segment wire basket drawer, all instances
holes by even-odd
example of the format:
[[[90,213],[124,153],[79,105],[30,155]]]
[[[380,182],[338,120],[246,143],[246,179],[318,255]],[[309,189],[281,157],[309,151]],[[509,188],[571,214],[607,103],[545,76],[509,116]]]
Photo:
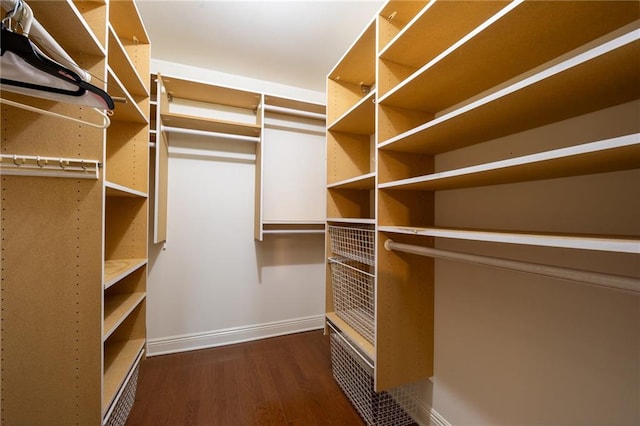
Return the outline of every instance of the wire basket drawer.
[[[402,426],[415,424],[414,420],[409,413],[417,413],[416,387],[412,385],[403,386],[390,391],[380,392],[374,392],[373,367],[369,361],[353,349],[347,338],[332,328],[330,340],[332,371],[334,378],[368,426]]]
[[[374,343],[374,275],[366,270],[371,268],[358,262],[344,258],[329,258],[331,270],[334,312],[372,344]]]
[[[329,225],[328,227],[331,244],[331,250],[334,255],[343,256],[349,259],[357,261],[371,266],[375,265],[375,233],[374,229],[341,226]]]

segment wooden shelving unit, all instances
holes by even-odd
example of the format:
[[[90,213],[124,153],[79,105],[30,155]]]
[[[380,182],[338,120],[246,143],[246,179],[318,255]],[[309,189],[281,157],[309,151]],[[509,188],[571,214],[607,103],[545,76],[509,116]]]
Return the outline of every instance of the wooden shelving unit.
[[[146,81],[149,71],[150,50],[148,37],[133,1],[103,2],[61,1],[57,2],[29,2],[36,18],[80,66],[96,77],[91,83],[107,82],[104,88],[112,97],[127,101],[117,103],[107,131],[2,106],[2,115],[12,122],[3,132],[2,153],[45,155],[98,161],[101,165],[97,179],[62,179],[54,177],[2,176],[3,202],[3,261],[2,424],[98,424],[110,422],[110,413],[118,410],[120,423],[126,418],[131,402],[120,396],[136,391],[126,379],[134,376],[146,342],[145,307],[147,268],[147,230],[149,87]],[[47,108],[78,118],[91,120],[91,109],[58,102]],[[36,98],[18,97],[25,104],[40,105]],[[37,206],[22,199],[26,195],[43,203]],[[35,232],[24,235],[26,225]],[[25,275],[22,265],[26,263],[30,272]]]
[[[526,262],[526,250],[562,268],[559,254],[570,250],[596,262],[571,260],[567,268],[579,266],[599,274],[628,275],[640,251],[639,229],[623,212],[630,203],[592,206],[582,193],[594,182],[600,192],[606,185],[637,198],[637,187],[621,179],[640,168],[640,142],[637,116],[640,95],[639,30],[640,10],[634,2],[409,2],[389,1],[328,76],[327,179],[328,225],[376,227],[375,295],[375,341],[371,347],[354,327],[334,312],[330,261],[327,265],[327,319],[374,363],[375,391],[387,391],[433,376],[435,267],[440,260],[383,249],[386,240],[427,248],[456,246],[473,247],[514,247],[514,256]],[[539,218],[514,207],[492,209],[482,203],[525,203],[503,197],[535,185],[537,200],[561,187],[572,191],[557,208],[598,210],[572,227],[548,210],[554,205],[540,206]],[[593,114],[609,125],[586,132],[581,126]],[[335,257],[327,238],[327,258]],[[374,89],[364,94],[361,85],[371,85]],[[507,216],[512,210],[527,218]]]
[[[321,168],[317,160],[324,152],[324,136],[325,106],[317,103],[228,87],[214,84],[158,75],[151,78],[157,81],[157,114],[155,140],[156,162],[156,173],[155,242],[165,241],[167,221],[166,214],[169,147],[172,133],[176,131],[204,136],[219,140],[224,139],[252,142],[256,143],[255,154],[256,168],[254,237],[261,242],[266,234],[307,234],[324,232],[323,204],[319,208],[317,200],[322,200],[321,194],[324,190],[319,177]],[[242,160],[253,160],[253,156],[244,155]]]

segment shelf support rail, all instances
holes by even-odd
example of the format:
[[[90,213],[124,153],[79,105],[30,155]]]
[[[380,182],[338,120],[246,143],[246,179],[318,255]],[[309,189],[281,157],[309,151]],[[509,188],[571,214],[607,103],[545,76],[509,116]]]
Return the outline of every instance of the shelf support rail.
[[[469,263],[516,271],[597,286],[615,289],[640,294],[640,279],[632,277],[601,273],[576,269],[554,266],[487,256],[464,253],[396,242],[388,238],[383,245],[387,251],[397,251],[415,254],[423,256]]]
[[[38,156],[1,154],[0,157],[0,175],[9,175],[51,177],[79,178],[90,179],[99,179],[99,169],[101,165],[99,161],[93,160]]]

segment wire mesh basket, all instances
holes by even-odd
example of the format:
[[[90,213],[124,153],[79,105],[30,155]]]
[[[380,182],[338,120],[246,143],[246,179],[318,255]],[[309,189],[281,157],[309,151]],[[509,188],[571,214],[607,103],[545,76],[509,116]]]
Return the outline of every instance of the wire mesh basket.
[[[366,270],[371,268],[364,264],[345,258],[329,258],[331,270],[334,312],[372,344],[374,343],[374,275]]]
[[[334,255],[342,256],[371,266],[375,265],[375,229],[342,226],[330,225],[328,227],[331,244],[331,250]]]
[[[415,385],[409,385],[382,392],[374,392],[373,369],[371,363],[355,350],[346,338],[334,329],[331,334],[331,354],[332,370],[334,378],[368,426],[402,426],[415,424],[413,417],[417,412],[417,389]]]

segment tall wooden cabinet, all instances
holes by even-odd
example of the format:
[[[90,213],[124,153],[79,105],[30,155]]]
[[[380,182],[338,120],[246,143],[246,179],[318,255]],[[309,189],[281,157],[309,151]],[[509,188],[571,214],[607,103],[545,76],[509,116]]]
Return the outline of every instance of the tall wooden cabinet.
[[[440,258],[453,259],[460,253],[483,257],[480,262],[515,260],[524,268],[538,262],[571,274],[577,269],[585,274],[569,278],[583,283],[609,286],[634,293],[640,292],[637,267],[640,246],[638,222],[624,213],[635,209],[632,200],[640,195],[629,170],[640,168],[640,138],[637,117],[640,109],[639,10],[637,2],[509,2],[389,1],[328,76],[327,193],[327,222],[336,228],[336,235],[327,238],[327,320],[372,366],[375,392],[387,391],[426,379],[434,374],[434,297]],[[358,328],[358,320],[349,317],[362,307],[353,304],[362,287],[352,288],[346,296],[339,265],[354,261],[336,251],[341,227],[356,235],[363,227],[373,231],[375,262],[358,270],[371,276],[351,281],[369,283],[374,301],[370,320],[372,337]],[[596,131],[583,131],[567,119],[616,107],[623,113]],[[628,194],[628,200],[609,205],[592,205],[584,195],[588,181]],[[539,215],[526,210],[526,189],[536,187],[530,196],[539,201],[563,187],[571,191],[557,204],[539,205]],[[583,220],[568,221],[563,210],[577,216],[581,210],[599,212]],[[571,256],[558,256],[558,250],[571,251]]]
[[[145,303],[147,272],[147,234],[149,74],[150,43],[134,1],[87,1],[29,2],[36,18],[80,66],[93,74],[92,83],[103,88],[118,101],[109,127],[105,130],[29,112],[10,106],[2,106],[2,154],[21,158],[29,156],[49,157],[49,164],[59,168],[52,176],[41,172],[9,174],[7,168],[2,169],[2,271],[1,422],[6,425],[33,424],[124,424],[135,393],[138,363],[143,355],[146,340]],[[3,93],[3,97],[89,121],[100,121],[99,116],[89,108]],[[98,165],[89,173],[81,172],[92,164]]]

